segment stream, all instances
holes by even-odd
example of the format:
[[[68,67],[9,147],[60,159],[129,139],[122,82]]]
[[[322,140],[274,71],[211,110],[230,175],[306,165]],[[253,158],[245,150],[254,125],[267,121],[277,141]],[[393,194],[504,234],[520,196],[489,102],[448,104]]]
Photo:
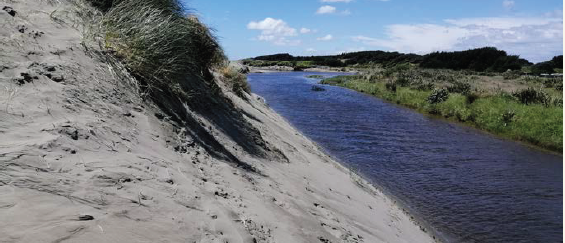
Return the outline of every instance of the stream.
[[[288,72],[249,74],[248,78],[253,92],[265,98],[269,106],[284,117],[305,135],[320,145],[325,151],[397,200],[442,240],[448,242],[563,242],[563,155],[546,152],[516,142],[498,138],[470,127],[421,114],[415,111],[395,105],[365,94],[339,87],[320,85],[326,91],[314,92],[311,87],[320,80],[305,78],[309,75],[335,76],[340,74],[330,73]]]

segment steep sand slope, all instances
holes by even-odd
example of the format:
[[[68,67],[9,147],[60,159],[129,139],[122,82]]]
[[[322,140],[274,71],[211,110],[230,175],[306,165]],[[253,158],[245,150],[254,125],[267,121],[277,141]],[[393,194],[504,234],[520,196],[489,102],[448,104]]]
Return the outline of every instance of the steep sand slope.
[[[74,2],[61,1],[1,0],[0,7],[8,6],[17,12],[12,17],[7,9],[0,12],[0,169],[0,242],[434,242],[407,215],[382,194],[329,158],[254,95],[247,102],[227,93],[235,105],[260,132],[266,142],[282,151],[281,159],[264,159],[248,154],[219,127],[215,127],[202,116],[199,120],[217,140],[240,160],[257,168],[258,172],[251,172],[216,158],[197,144],[165,116],[152,104],[139,98],[132,79],[124,75],[119,65],[110,65],[104,56],[93,55],[93,47],[83,43],[83,27]]]

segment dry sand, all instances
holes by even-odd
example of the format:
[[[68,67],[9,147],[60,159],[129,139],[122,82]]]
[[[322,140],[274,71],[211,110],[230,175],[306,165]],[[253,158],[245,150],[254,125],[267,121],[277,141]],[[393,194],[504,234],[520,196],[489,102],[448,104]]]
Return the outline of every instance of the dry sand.
[[[227,94],[258,130],[264,140],[281,151],[287,159],[263,159],[246,153],[218,127],[210,126],[208,131],[238,158],[257,168],[261,173],[249,172],[212,156],[198,145],[187,142],[186,149],[175,151],[175,144],[186,139],[173,132],[174,125],[151,103],[141,100],[137,92],[118,78],[119,70],[88,51],[91,46],[81,44],[86,38],[73,2],[62,0],[42,1],[2,0],[0,7],[9,6],[17,12],[13,17],[5,10],[0,12],[0,227],[0,242],[434,242],[394,202],[334,161],[263,103],[260,97],[250,94],[248,103],[232,94]],[[202,116],[200,122],[208,124]]]

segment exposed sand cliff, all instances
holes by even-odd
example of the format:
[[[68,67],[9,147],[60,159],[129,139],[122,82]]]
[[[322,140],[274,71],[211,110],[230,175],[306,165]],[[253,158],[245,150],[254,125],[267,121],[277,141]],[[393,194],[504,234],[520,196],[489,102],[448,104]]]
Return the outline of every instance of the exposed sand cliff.
[[[140,97],[133,80],[124,70],[87,41],[79,12],[84,5],[64,0],[0,0],[0,25],[0,183],[0,242],[434,242],[410,218],[389,199],[327,156],[271,109],[257,95],[249,95],[246,102],[223,88],[233,108],[248,125],[233,125],[232,115],[205,115],[186,109],[192,119],[184,128],[155,104]],[[240,128],[256,140],[249,147],[234,130]]]

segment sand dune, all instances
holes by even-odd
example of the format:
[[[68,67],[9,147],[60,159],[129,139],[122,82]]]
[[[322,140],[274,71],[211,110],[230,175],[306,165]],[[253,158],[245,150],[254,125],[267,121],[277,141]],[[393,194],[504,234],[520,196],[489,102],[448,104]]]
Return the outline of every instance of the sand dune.
[[[87,33],[79,14],[84,6],[80,1],[44,1],[2,0],[0,16],[0,159],[0,242],[434,242],[394,202],[321,152],[316,145],[303,136],[262,102],[260,97],[252,95],[245,101],[226,91],[235,106],[258,131],[270,149],[281,150],[267,159],[248,153],[221,128],[198,114],[193,114],[208,132],[238,159],[254,167],[255,171],[239,167],[214,155],[194,141],[199,138],[189,136],[149,101],[143,100],[116,65],[111,65],[103,56],[97,55],[97,46],[89,45]]]

